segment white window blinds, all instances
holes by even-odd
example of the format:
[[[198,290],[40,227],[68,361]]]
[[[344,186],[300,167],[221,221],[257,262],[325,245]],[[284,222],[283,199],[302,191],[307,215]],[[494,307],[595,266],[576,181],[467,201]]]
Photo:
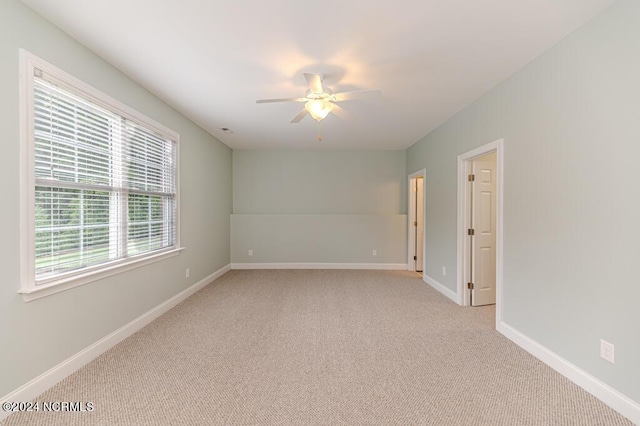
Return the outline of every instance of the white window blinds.
[[[177,246],[177,199],[176,194],[177,142],[150,126],[146,126],[127,117],[115,110],[95,103],[83,94],[36,70],[33,85],[33,138],[35,186],[34,196],[35,284],[39,285],[66,275],[82,272],[132,258],[156,253]]]

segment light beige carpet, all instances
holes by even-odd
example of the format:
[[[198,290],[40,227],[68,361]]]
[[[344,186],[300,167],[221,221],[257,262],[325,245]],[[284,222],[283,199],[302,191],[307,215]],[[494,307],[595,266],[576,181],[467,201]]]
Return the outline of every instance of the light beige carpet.
[[[231,271],[36,399],[40,401],[93,401],[95,411],[82,413],[20,413],[10,416],[3,425],[335,425],[626,425],[630,422],[494,331],[494,307],[460,308],[409,272],[371,271],[265,271]]]

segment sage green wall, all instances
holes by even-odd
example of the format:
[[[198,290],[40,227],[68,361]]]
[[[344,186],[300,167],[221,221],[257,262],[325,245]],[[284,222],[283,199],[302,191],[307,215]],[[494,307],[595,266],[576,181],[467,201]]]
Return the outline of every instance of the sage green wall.
[[[406,190],[405,151],[276,151],[234,150],[233,155],[233,176],[234,210],[231,233],[231,257],[233,263],[370,263],[407,264],[406,223]],[[248,249],[254,249],[254,256],[248,257]],[[377,256],[371,255],[375,248],[378,252]]]
[[[277,213],[300,214],[406,214],[406,196],[405,151],[287,151],[233,150],[233,208],[235,214],[262,214]]]
[[[407,169],[409,173],[426,167],[427,209],[426,213],[427,273],[456,292],[455,273],[443,277],[439,272],[442,265],[454,272],[456,263],[456,159],[459,154],[500,138],[504,138],[504,322],[640,404],[640,335],[638,330],[640,290],[637,274],[640,207],[637,179],[637,166],[640,155],[640,0],[622,0],[538,58],[410,148],[407,153]],[[599,343],[601,338],[615,344],[615,366],[599,358]]]
[[[407,215],[385,215],[293,214],[239,215],[233,214],[231,220],[231,256],[233,264],[240,263],[308,263],[395,264],[394,269],[406,269],[407,257]],[[248,256],[248,250],[252,250],[254,255]],[[372,250],[376,250],[375,257]]]
[[[0,128],[2,136],[2,155],[0,159],[0,178],[4,183],[0,225],[2,240],[0,247],[0,268],[2,275],[0,292],[0,398],[176,294],[229,264],[229,215],[232,209],[231,177],[231,150],[29,9],[17,0],[1,0],[0,5]],[[181,238],[186,249],[178,256],[102,280],[27,303],[19,295],[20,236],[19,141],[18,48],[26,49],[181,134]],[[185,280],[184,269],[191,267],[191,277]]]

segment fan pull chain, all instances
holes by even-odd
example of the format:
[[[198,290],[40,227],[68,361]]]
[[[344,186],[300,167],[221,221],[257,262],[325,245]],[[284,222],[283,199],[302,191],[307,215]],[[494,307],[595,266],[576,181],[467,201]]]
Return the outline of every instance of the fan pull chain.
[[[321,128],[320,130],[321,125],[321,121],[318,121],[318,135],[317,139],[319,143],[320,142],[322,141]]]

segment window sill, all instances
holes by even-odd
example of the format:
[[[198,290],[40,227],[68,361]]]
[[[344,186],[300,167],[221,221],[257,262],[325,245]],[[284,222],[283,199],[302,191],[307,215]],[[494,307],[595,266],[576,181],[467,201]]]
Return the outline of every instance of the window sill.
[[[86,273],[63,278],[52,282],[36,286],[33,285],[29,288],[24,288],[18,291],[23,295],[24,302],[27,302],[57,293],[111,276],[169,258],[178,255],[185,247],[180,247],[142,258],[117,263],[117,264]]]

